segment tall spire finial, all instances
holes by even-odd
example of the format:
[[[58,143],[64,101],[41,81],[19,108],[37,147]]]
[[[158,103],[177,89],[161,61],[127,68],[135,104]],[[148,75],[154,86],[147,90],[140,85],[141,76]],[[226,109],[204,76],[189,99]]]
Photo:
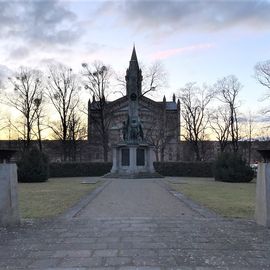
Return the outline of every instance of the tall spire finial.
[[[131,57],[131,61],[135,61],[138,62],[137,59],[136,51],[135,47],[135,43],[133,46],[132,56]]]

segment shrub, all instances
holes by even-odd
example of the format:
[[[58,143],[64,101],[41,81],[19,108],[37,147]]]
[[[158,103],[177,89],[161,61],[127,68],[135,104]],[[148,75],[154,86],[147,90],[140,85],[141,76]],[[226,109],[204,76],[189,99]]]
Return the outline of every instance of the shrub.
[[[48,180],[49,167],[48,166],[48,159],[46,155],[38,150],[37,148],[34,148],[30,150],[23,153],[19,162],[17,163],[18,167],[18,181],[21,182],[43,182]]]
[[[214,171],[213,169],[215,179],[216,181],[231,182],[249,182],[253,179],[254,175],[254,171],[252,169],[240,155],[235,153],[221,153],[218,157],[214,164]]]
[[[212,166],[213,164],[210,162],[154,162],[154,166],[156,171],[162,175],[165,176],[177,176],[196,177],[213,177]]]
[[[108,162],[107,163],[103,162],[66,162],[64,163],[51,163],[50,166],[50,177],[70,177],[91,176],[101,176],[109,172],[112,166],[112,163]]]

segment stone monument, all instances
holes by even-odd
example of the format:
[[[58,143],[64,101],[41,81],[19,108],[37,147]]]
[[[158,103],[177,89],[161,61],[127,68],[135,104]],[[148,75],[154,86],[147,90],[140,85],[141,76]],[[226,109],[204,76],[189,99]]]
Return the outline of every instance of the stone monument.
[[[262,156],[264,160],[264,162],[260,162],[258,165],[257,179],[256,186],[256,194],[255,215],[255,219],[258,224],[268,227],[270,227],[270,150],[258,150],[258,151]]]
[[[17,182],[17,167],[15,163],[9,163],[10,159],[12,155],[15,151],[5,149],[1,150],[0,148],[0,226],[17,225],[20,221],[19,209],[18,205]]]
[[[123,123],[122,129],[123,141],[113,147],[113,166],[110,173],[105,176],[108,177],[140,178],[156,177],[162,177],[157,173],[156,173],[153,166],[154,156],[153,147],[147,143],[144,137],[143,129],[139,114],[139,99],[142,94],[142,80],[143,78],[138,63],[135,47],[134,46],[129,66],[126,73],[126,82],[128,101],[128,114],[127,119]]]

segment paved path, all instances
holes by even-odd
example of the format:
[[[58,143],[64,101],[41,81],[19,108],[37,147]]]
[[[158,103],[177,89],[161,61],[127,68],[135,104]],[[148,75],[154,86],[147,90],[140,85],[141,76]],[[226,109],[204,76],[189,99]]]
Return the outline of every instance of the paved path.
[[[97,218],[132,217],[179,217],[185,215],[189,217],[198,216],[198,214],[190,208],[185,205],[165,190],[158,184],[162,181],[159,179],[140,179],[136,180],[132,179],[116,179],[109,183],[106,187],[96,199],[92,201],[89,205],[78,214],[77,217],[85,218],[89,218],[93,217]]]
[[[230,269],[234,270],[251,269],[270,269],[270,230],[257,226],[253,221],[223,219],[219,218],[206,218],[196,210],[191,209],[184,203],[175,198],[157,182],[148,180],[132,181],[117,180],[110,183],[87,205],[72,218],[64,218],[30,224],[26,223],[20,227],[8,230],[0,230],[0,269],[59,269],[126,270],[193,270]],[[134,211],[135,217],[130,214]]]

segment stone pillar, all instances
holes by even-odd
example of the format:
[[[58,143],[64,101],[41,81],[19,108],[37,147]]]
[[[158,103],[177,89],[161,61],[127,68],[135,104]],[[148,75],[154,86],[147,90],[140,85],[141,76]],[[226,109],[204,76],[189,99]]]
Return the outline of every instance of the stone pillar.
[[[4,163],[0,165],[0,226],[14,225],[19,223],[20,221],[18,202],[17,187],[17,168],[16,164],[8,164]]]
[[[111,171],[111,173],[115,173],[117,172],[119,167],[118,162],[119,158],[117,157],[119,149],[115,147],[114,146],[112,150],[113,152],[113,165]]]
[[[132,173],[135,173],[136,171],[136,151],[137,147],[135,146],[131,146],[129,147],[130,151],[130,164],[129,169],[130,171],[128,172]]]
[[[257,178],[256,189],[256,198],[255,215],[255,219],[258,224],[265,226],[270,227],[270,163],[259,163],[258,166]]]
[[[154,157],[154,152],[153,147],[149,147],[148,152],[149,150],[149,170],[151,173],[155,172],[154,165],[153,167]]]

